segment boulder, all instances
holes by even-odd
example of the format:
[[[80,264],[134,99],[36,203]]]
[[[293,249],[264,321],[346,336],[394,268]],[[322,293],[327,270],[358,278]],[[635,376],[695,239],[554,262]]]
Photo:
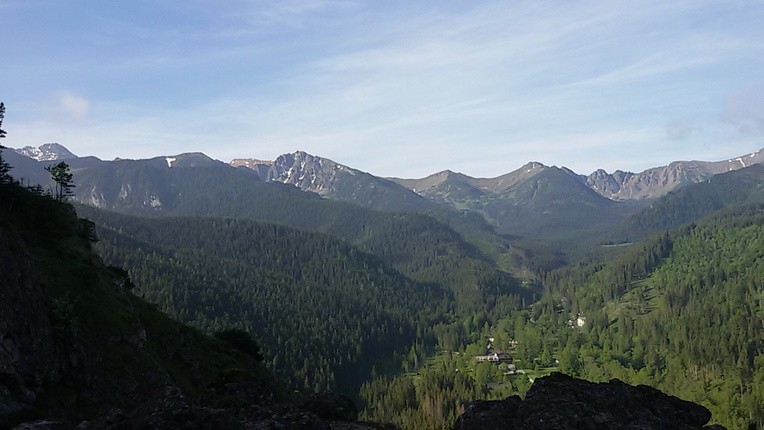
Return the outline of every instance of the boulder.
[[[460,430],[479,429],[629,429],[639,430],[660,429],[701,429],[711,419],[711,413],[703,406],[665,394],[658,390],[644,385],[632,386],[615,379],[605,383],[596,383],[574,378],[560,373],[553,373],[546,377],[537,379],[522,401],[516,395],[500,402],[479,401],[471,403],[457,421],[455,428]]]

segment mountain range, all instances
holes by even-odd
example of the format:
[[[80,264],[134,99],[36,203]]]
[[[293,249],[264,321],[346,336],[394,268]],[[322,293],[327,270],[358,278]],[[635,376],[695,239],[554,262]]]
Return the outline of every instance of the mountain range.
[[[654,199],[683,186],[704,181],[712,176],[764,162],[764,149],[755,152],[720,161],[675,161],[665,166],[654,167],[638,173],[620,170],[609,173],[600,168],[588,175],[577,174],[569,169],[546,166],[537,162],[530,162],[516,170],[494,178],[476,178],[449,170],[445,170],[420,179],[382,178],[303,151],[280,155],[273,162],[251,158],[235,158],[228,165],[249,169],[262,181],[277,182],[294,185],[304,191],[314,192],[323,197],[340,200],[354,200],[353,196],[348,193],[349,183],[357,183],[353,189],[366,185],[382,197],[362,206],[374,205],[383,206],[384,194],[398,193],[404,201],[410,201],[404,207],[421,209],[429,205],[392,185],[398,184],[418,195],[456,203],[484,193],[500,194],[550,169],[559,169],[582,180],[584,184],[598,194],[611,200],[622,201]],[[47,143],[36,147],[28,146],[14,150],[16,153],[40,162],[75,159],[79,158],[61,144]],[[212,165],[210,158],[196,152],[192,158],[186,154],[153,158],[154,162],[164,159],[168,167],[188,167],[198,165]],[[113,161],[129,161],[118,158]]]
[[[764,150],[722,161],[675,161],[666,166],[651,168],[639,173],[617,170],[610,174],[600,168],[587,176],[578,174],[566,168],[549,167],[537,162],[530,162],[516,170],[494,178],[475,178],[459,173],[447,170],[420,179],[380,178],[321,157],[308,154],[302,151],[281,155],[274,161],[266,161],[248,158],[239,158],[229,162],[232,166],[252,169],[262,180],[280,182],[294,185],[306,191],[312,191],[329,198],[347,199],[340,186],[350,179],[366,181],[376,178],[375,187],[395,190],[386,180],[397,183],[417,194],[427,197],[439,196],[454,203],[482,193],[501,194],[549,169],[558,169],[580,179],[586,187],[609,199],[619,201],[651,199],[662,196],[675,189],[688,184],[700,182],[714,175],[764,162]]]
[[[516,170],[494,178],[475,178],[461,173],[445,170],[420,179],[388,178],[379,177],[303,151],[280,155],[273,161],[250,158],[235,158],[228,165],[248,169],[262,181],[289,184],[331,199],[350,201],[364,206],[392,210],[415,210],[429,207],[427,203],[415,195],[448,202],[456,206],[468,200],[485,194],[502,195],[542,173],[556,169],[578,178],[583,185],[600,195],[614,201],[637,201],[657,198],[688,184],[701,182],[714,175],[743,168],[764,162],[764,149],[721,161],[676,161],[664,166],[654,167],[638,173],[617,170],[610,174],[601,168],[588,175],[578,174],[564,167],[546,166],[537,162],[530,162]],[[80,158],[59,143],[48,143],[37,147],[29,146],[13,150],[18,154],[42,162]],[[167,167],[211,166],[219,163],[200,153],[153,157],[152,163],[167,163]],[[357,196],[357,190],[365,186],[372,190],[372,198]],[[395,185],[395,183],[412,192],[407,193]],[[133,161],[118,158],[113,161]],[[385,206],[386,201],[393,206]]]
[[[227,163],[215,160],[201,153],[189,153],[138,160],[119,159],[106,161],[93,157],[69,158],[74,155],[60,144],[46,144],[39,148],[24,148],[5,156],[14,168],[12,174],[26,183],[48,185],[50,176],[44,171],[45,163],[65,158],[75,177],[74,199],[101,208],[137,214],[159,214],[172,215],[197,214],[253,216],[260,221],[274,222],[315,231],[330,232],[346,228],[340,225],[349,216],[340,214],[347,211],[358,213],[360,207],[383,212],[411,212],[428,214],[455,231],[507,270],[533,266],[543,259],[545,267],[557,260],[556,253],[568,254],[582,245],[611,241],[610,235],[622,222],[659,198],[688,185],[705,181],[717,174],[761,163],[764,159],[764,150],[721,161],[679,161],[638,173],[597,170],[586,177],[566,168],[531,162],[512,172],[493,178],[477,178],[447,170],[420,179],[382,178],[303,151],[282,155],[272,162],[249,158],[239,158]],[[352,207],[327,203],[330,201],[350,203]]]

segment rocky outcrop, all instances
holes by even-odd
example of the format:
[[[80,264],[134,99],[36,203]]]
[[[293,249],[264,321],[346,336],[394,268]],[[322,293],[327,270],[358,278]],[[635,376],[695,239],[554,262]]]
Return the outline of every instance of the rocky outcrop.
[[[606,383],[595,383],[570,377],[560,373],[554,373],[549,376],[536,380],[524,399],[515,396],[499,401],[477,401],[470,404],[454,426],[456,430],[525,429],[678,429],[723,428],[719,426],[704,427],[711,417],[711,413],[703,406],[667,395],[656,389],[643,385],[631,386],[616,379]]]

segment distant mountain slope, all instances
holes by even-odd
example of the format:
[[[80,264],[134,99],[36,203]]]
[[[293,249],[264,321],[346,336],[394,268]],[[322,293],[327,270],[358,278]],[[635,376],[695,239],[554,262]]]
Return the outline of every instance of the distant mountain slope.
[[[451,205],[457,209],[474,211],[483,215],[502,232],[523,237],[533,237],[545,239],[564,236],[574,237],[589,236],[593,226],[615,225],[631,208],[622,206],[592,191],[580,177],[568,169],[546,166],[536,162],[528,164],[517,170],[495,178],[472,178],[462,174],[446,171],[419,180],[397,179],[393,180],[439,203]]]
[[[462,174],[448,170],[420,179],[407,179],[391,178],[391,180],[398,183],[414,192],[437,201],[450,204],[459,210],[468,209],[468,202],[480,199],[486,192],[470,182],[470,178]]]
[[[531,162],[512,172],[493,178],[473,178],[466,175],[448,170],[420,179],[408,179],[392,178],[390,179],[420,194],[431,196],[439,196],[444,185],[459,184],[466,184],[483,192],[499,193],[510,188],[518,183],[528,179],[547,168],[543,164],[536,162]]]
[[[49,185],[51,181],[49,172],[45,171],[46,166],[54,162],[39,162],[27,156],[20,154],[16,151],[5,149],[2,153],[4,159],[11,166],[10,175],[15,179],[26,185],[40,185],[44,188]]]
[[[239,158],[237,159],[233,159],[229,164],[234,167],[251,170],[259,178],[264,181],[267,180],[268,171],[274,162],[270,161],[248,158]]]
[[[701,182],[715,175],[743,168],[764,162],[764,149],[753,153],[723,161],[714,162],[692,161],[680,161],[672,162],[667,166],[652,168],[639,173],[626,172],[618,170],[610,174],[602,170],[598,170],[585,177],[587,184],[598,193],[610,199],[617,200],[635,200],[650,199],[660,197],[673,190],[695,183]]]
[[[685,223],[696,221],[717,210],[730,206],[764,202],[764,164],[754,164],[748,167],[720,174],[699,183],[687,186],[672,192],[657,200],[648,207],[626,219],[615,235],[615,241],[629,241],[638,240],[658,231],[673,229]]]
[[[639,200],[656,198],[683,186],[703,181],[714,175],[742,168],[764,162],[764,150],[720,162],[688,161],[678,161],[662,167],[652,168],[638,174],[617,170],[612,175],[600,169],[587,176],[579,175],[584,185],[602,196],[615,201]],[[536,162],[532,162],[512,172],[493,178],[475,178],[448,170],[420,179],[389,178],[421,195],[463,207],[469,206],[468,202],[486,197],[485,193],[494,194],[501,194],[549,169],[555,169]],[[567,172],[573,174],[570,170],[563,168]]]

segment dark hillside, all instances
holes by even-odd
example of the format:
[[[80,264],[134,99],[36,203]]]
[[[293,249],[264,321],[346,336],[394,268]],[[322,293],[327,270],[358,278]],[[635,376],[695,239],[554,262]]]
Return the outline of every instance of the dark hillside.
[[[264,354],[274,369],[297,385],[310,390],[339,389],[354,394],[373,369],[396,368],[400,358],[413,344],[425,342],[431,327],[455,311],[451,293],[437,286],[415,283],[374,257],[329,236],[243,219],[203,218],[138,218],[81,207],[80,212],[96,222],[101,240],[95,247],[106,262],[128,268],[140,294],[181,320],[208,331],[219,331],[222,327],[236,326],[258,335],[262,340]]]
[[[16,185],[2,184],[0,188],[0,287],[3,299],[0,309],[0,364],[0,426],[4,427],[15,421],[48,416],[55,416],[76,422],[81,419],[94,417],[115,407],[129,410],[162,391],[169,385],[179,387],[192,399],[201,395],[206,385],[231,369],[238,369],[258,384],[262,394],[278,399],[286,391],[256,360],[171,319],[129,291],[130,282],[120,271],[110,270],[91,251],[93,223],[77,219],[71,206],[35,194]]]

